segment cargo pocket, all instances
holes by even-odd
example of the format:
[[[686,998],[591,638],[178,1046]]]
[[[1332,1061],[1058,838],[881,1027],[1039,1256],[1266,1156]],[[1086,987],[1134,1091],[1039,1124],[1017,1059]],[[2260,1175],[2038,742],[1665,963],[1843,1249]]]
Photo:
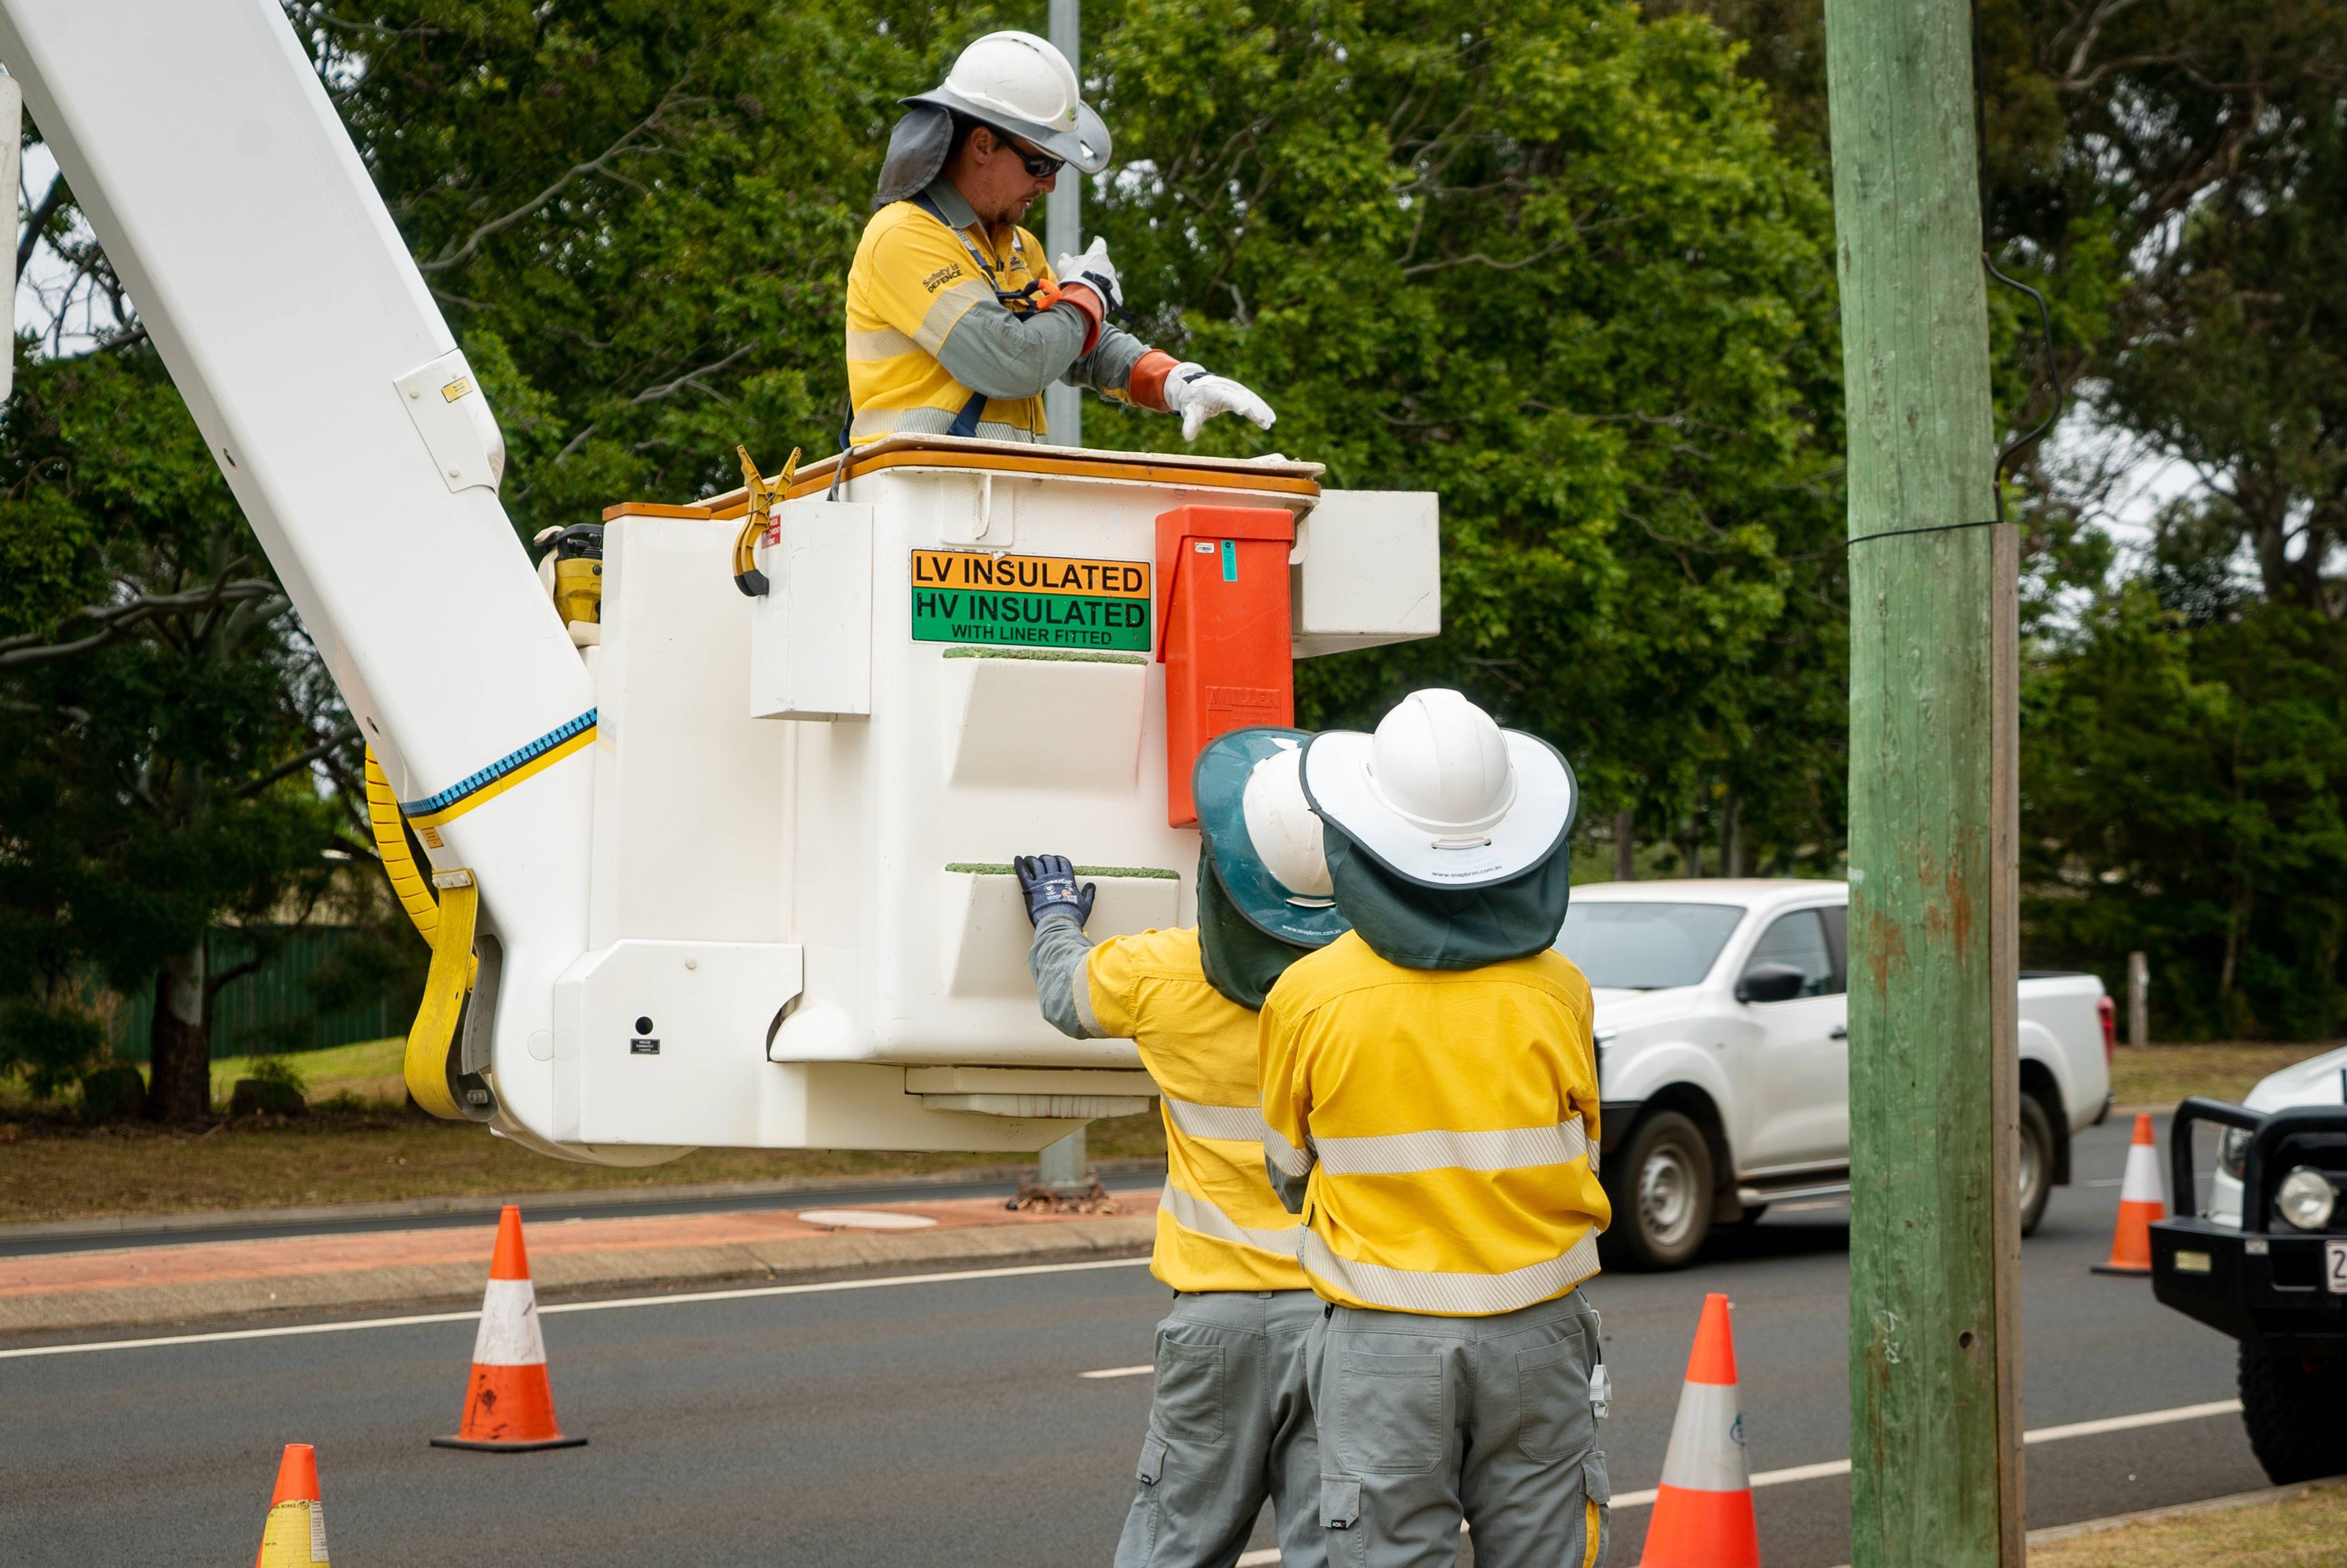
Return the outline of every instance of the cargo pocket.
[[[1136,1480],[1144,1487],[1155,1487],[1161,1479],[1168,1450],[1166,1440],[1153,1434],[1145,1439],[1136,1473]]]
[[[1517,1354],[1518,1447],[1526,1457],[1543,1463],[1563,1460],[1587,1450],[1596,1440],[1586,1343],[1577,1328],[1555,1344]]]
[[[1156,1342],[1154,1393],[1151,1424],[1156,1432],[1169,1440],[1211,1444],[1220,1441],[1225,1429],[1223,1348],[1215,1345],[1193,1345],[1175,1340],[1162,1329]]]
[[[1610,1487],[1604,1453],[1594,1450],[1583,1464],[1584,1542],[1579,1568],[1594,1568],[1603,1561],[1610,1524]]]
[[[1353,1470],[1375,1473],[1421,1474],[1433,1471],[1444,1455],[1443,1387],[1440,1357],[1434,1355],[1379,1355],[1347,1351],[1337,1356],[1336,1399],[1339,1439],[1345,1461]]]
[[[1321,1480],[1321,1523],[1326,1529],[1348,1530],[1358,1522],[1359,1514],[1360,1483],[1357,1479],[1323,1476]]]

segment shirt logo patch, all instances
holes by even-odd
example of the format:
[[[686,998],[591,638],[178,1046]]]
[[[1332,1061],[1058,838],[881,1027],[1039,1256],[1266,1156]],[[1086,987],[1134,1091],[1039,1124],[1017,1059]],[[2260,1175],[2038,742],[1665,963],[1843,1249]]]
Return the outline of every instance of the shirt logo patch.
[[[934,272],[922,280],[924,288],[933,295],[945,284],[965,275],[958,262],[952,262]]]

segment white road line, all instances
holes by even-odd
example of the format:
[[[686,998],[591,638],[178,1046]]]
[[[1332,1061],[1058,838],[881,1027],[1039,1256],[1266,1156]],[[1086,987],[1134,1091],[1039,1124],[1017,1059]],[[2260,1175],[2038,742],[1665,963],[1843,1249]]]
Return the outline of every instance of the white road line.
[[[2239,1399],[2229,1399],[2034,1430],[2024,1433],[2024,1443],[2029,1445],[2141,1429],[2239,1412],[2241,1408]],[[1754,1489],[1849,1474],[1852,1465],[1846,1459],[1766,1471],[1750,1477]],[[1648,1506],[1657,1499],[1656,1490],[1614,1493],[1610,1505],[1614,1510]],[[1277,1549],[1262,1549],[1244,1553],[1238,1560],[1238,1568],[1266,1568],[1281,1561]]]
[[[1138,1257],[969,1270],[603,1300],[539,1304],[541,1316],[682,1305],[964,1281],[992,1279],[1147,1266],[1149,1257]],[[0,1349],[0,1359],[65,1355],[180,1345],[267,1338],[473,1320],[479,1318],[477,1309],[379,1318],[129,1339]]]
[[[1153,1373],[1153,1364],[1136,1365],[1080,1372],[1079,1377],[1085,1379],[1102,1379],[1116,1378]]]

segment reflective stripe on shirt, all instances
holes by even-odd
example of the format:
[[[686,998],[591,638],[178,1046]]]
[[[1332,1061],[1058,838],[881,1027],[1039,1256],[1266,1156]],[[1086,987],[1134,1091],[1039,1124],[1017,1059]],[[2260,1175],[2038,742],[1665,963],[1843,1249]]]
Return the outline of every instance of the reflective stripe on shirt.
[[[1561,1296],[1598,1272],[1597,1237],[1594,1227],[1563,1255],[1515,1270],[1494,1274],[1419,1271],[1358,1262],[1338,1256],[1315,1230],[1302,1232],[1301,1256],[1307,1274],[1352,1300],[1391,1310],[1445,1315],[1488,1316],[1509,1312]]]
[[[1276,1167],[1288,1176],[1300,1178],[1310,1175],[1315,1163],[1313,1153],[1305,1150],[1299,1150],[1289,1144],[1266,1124],[1263,1132],[1263,1145],[1266,1155]]]
[[[1303,1233],[1299,1225],[1279,1229],[1263,1229],[1240,1225],[1209,1200],[1176,1188],[1169,1179],[1159,1200],[1161,1204],[1182,1227],[1221,1241],[1258,1248],[1287,1258],[1295,1255],[1297,1239]]]
[[[1583,1122],[1577,1118],[1554,1125],[1464,1132],[1435,1130],[1378,1136],[1315,1138],[1313,1146],[1321,1168],[1332,1175],[1397,1174],[1450,1168],[1491,1171],[1565,1164],[1586,1156],[1588,1145]]]
[[[1170,1095],[1161,1095],[1167,1112],[1183,1132],[1194,1137],[1252,1143],[1262,1142],[1266,1131],[1258,1104],[1241,1106],[1207,1105],[1181,1100]]]

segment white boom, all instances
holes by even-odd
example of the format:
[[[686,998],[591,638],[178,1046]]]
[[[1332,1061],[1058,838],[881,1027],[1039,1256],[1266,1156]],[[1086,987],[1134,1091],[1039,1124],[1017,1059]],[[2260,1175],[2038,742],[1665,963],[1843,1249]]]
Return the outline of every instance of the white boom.
[[[600,573],[600,607],[559,615],[497,498],[504,456],[487,404],[276,0],[0,0],[0,53],[392,786],[370,801],[390,860],[405,860],[402,817],[424,841],[438,885],[432,977],[408,1054],[407,1082],[429,1110],[475,1117],[544,1153],[616,1163],[656,1163],[694,1145],[1031,1151],[1154,1093],[1128,1041],[1068,1040],[1042,1020],[1024,964],[1029,927],[1008,859],[1055,850],[1101,868],[1095,936],[1194,918],[1190,763],[1213,733],[1289,716],[1294,658],[1432,635],[1439,626],[1438,511],[1431,495],[1322,492],[1316,465],[1009,446],[938,437],[884,440],[810,469],[767,520],[739,496],[613,507],[600,562],[548,569]]]

